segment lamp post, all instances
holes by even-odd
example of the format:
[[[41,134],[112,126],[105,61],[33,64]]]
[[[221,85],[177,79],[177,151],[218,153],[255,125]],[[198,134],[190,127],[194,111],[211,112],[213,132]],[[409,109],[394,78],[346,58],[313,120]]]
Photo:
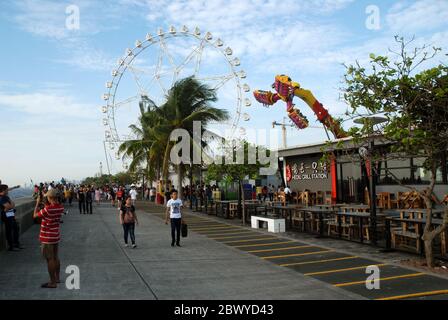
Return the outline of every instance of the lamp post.
[[[376,209],[377,211],[376,202],[376,185],[377,173],[374,167],[374,163],[373,154],[375,145],[374,138],[369,139],[368,151],[364,146],[359,149],[360,156],[369,162],[370,165],[369,172],[370,177],[369,182],[370,213],[370,225],[371,243],[376,246],[377,244],[377,224]],[[383,123],[387,121],[387,119],[382,117],[362,117],[353,121],[357,124],[361,124],[365,126],[369,126],[369,132],[373,132],[373,126]]]

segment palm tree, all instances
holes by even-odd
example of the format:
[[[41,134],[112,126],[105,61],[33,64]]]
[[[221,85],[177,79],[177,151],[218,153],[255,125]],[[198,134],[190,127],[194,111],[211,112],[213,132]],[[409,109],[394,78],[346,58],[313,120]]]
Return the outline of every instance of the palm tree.
[[[212,103],[217,101],[216,91],[192,77],[189,77],[184,79],[177,81],[169,91],[167,95],[165,104],[158,108],[159,116],[163,118],[157,129],[159,137],[167,137],[163,159],[163,177],[166,181],[168,177],[169,155],[174,143],[169,141],[169,136],[174,129],[186,129],[192,138],[193,134],[193,121],[200,121],[203,132],[211,121],[224,121],[229,118],[228,111],[210,106]],[[179,180],[179,186],[182,186],[185,169],[183,164],[176,167]],[[202,146],[192,146],[198,148],[204,147],[204,142],[201,142]],[[180,197],[182,197],[182,189],[180,188]]]
[[[136,138],[122,143],[119,148],[119,154],[123,154],[123,158],[128,158],[132,159],[129,168],[129,172],[136,172],[140,166],[146,167],[146,172],[148,180],[151,181],[157,180],[159,174],[162,161],[162,156],[164,141],[166,141],[165,137],[161,137],[159,133],[156,130],[157,126],[162,120],[154,110],[158,108],[152,100],[146,99],[147,109],[145,109],[143,104],[140,104],[140,111],[139,124],[132,124],[129,127]]]

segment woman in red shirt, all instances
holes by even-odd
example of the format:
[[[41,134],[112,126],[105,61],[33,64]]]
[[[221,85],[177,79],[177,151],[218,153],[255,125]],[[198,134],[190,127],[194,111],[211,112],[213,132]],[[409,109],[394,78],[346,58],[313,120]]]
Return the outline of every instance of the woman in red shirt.
[[[44,208],[40,210],[43,200],[39,196],[36,202],[34,213],[34,218],[41,218],[40,238],[42,254],[47,262],[50,281],[41,285],[42,288],[57,288],[57,284],[60,283],[60,263],[58,255],[58,245],[60,241],[60,223],[64,208],[58,201],[58,194],[56,189],[50,189],[45,195],[48,201]]]

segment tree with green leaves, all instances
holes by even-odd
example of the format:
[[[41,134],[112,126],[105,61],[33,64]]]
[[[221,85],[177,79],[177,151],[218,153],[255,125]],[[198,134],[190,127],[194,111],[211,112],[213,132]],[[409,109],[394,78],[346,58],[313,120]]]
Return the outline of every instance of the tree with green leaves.
[[[243,140],[231,145],[226,148],[224,157],[227,157],[228,160],[224,161],[216,161],[207,167],[207,174],[206,179],[210,181],[213,180],[218,182],[223,181],[233,182],[237,181],[242,192],[241,201],[242,199],[242,222],[244,226],[246,222],[245,219],[245,199],[243,185],[243,181],[246,179],[255,179],[259,177],[262,168],[269,166],[258,156],[264,153],[268,158],[271,152],[262,146],[256,146],[252,145],[248,142]]]
[[[168,92],[165,103],[160,108],[156,108],[156,111],[163,120],[160,123],[155,129],[159,136],[165,137],[169,137],[174,130],[179,129],[183,129],[187,131],[190,137],[191,143],[194,143],[193,136],[193,125],[195,121],[199,121],[203,131],[207,129],[207,125],[212,121],[224,121],[228,119],[229,115],[227,110],[213,107],[211,104],[217,101],[216,91],[208,86],[201,83],[193,77],[189,77],[184,79],[177,81]],[[176,141],[172,141],[168,138],[164,144],[165,149],[163,155],[163,165],[162,176],[166,182],[168,179],[168,170],[170,163],[170,152]],[[191,165],[183,163],[176,167],[179,180],[179,186],[182,186],[185,170],[185,165]],[[191,151],[195,148],[204,149],[206,142],[201,140],[202,146],[192,146]],[[179,196],[182,197],[182,190],[180,187]],[[191,152],[190,159],[193,159]]]
[[[422,69],[426,62],[436,57],[442,49],[425,46],[409,49],[412,42],[399,37],[394,37],[399,46],[399,51],[391,51],[392,57],[371,54],[369,65],[365,67],[358,64],[346,66],[345,85],[343,89],[344,99],[350,107],[347,113],[351,118],[369,115],[380,115],[388,120],[380,129],[368,121],[368,117],[363,127],[352,127],[349,132],[355,142],[360,144],[365,143],[367,137],[382,137],[389,145],[387,152],[376,153],[371,150],[371,156],[374,162],[390,158],[413,157],[417,156],[425,159],[424,166],[431,176],[429,185],[422,190],[404,184],[389,171],[388,174],[403,186],[419,193],[424,200],[427,208],[426,220],[423,236],[427,266],[434,266],[433,247],[433,240],[446,230],[448,222],[448,210],[446,206],[442,224],[435,227],[432,223],[432,211],[437,171],[446,159],[448,147],[448,68],[446,64],[440,63],[428,69]]]
[[[130,125],[129,127],[136,139],[124,141],[120,146],[118,152],[123,155],[123,159],[132,159],[129,168],[129,172],[139,172],[142,168],[148,181],[153,181],[159,179],[161,165],[163,160],[162,156],[164,149],[164,144],[169,137],[158,132],[157,127],[163,120],[156,111],[157,107],[153,101],[149,99],[145,99],[144,103],[140,103],[140,110],[139,123]]]

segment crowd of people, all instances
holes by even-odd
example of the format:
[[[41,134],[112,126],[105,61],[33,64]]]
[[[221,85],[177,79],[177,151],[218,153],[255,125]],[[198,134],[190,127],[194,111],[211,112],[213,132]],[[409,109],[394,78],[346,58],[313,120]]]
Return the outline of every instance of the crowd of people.
[[[137,189],[134,185],[128,187],[117,185],[108,185],[100,186],[52,182],[35,185],[33,196],[36,202],[33,218],[40,220],[40,239],[42,255],[47,262],[50,280],[42,285],[42,288],[56,288],[60,280],[59,244],[61,237],[61,225],[66,206],[73,206],[73,201],[78,202],[79,214],[93,214],[94,203],[98,206],[105,202],[118,209],[119,222],[122,226],[125,247],[129,247],[128,241],[130,237],[132,248],[136,248],[135,229],[139,224],[135,206],[138,194],[142,193],[144,199],[155,202],[157,193],[156,188]],[[5,225],[7,242],[9,251],[17,251],[23,249],[19,240],[19,227],[15,218],[16,211],[14,201],[7,195],[11,188],[0,183],[0,209],[2,221]],[[162,192],[165,200],[166,216],[165,222],[171,224],[171,246],[180,246],[181,228],[185,221],[182,214],[183,200],[179,199],[177,190],[168,185]],[[194,205],[205,200],[212,201],[214,192],[220,191],[216,185],[197,184],[183,187],[184,200],[187,200]],[[252,197],[262,201],[273,200],[274,192],[281,192],[288,196],[292,193],[289,188],[275,188],[272,184],[258,189],[254,187]]]

